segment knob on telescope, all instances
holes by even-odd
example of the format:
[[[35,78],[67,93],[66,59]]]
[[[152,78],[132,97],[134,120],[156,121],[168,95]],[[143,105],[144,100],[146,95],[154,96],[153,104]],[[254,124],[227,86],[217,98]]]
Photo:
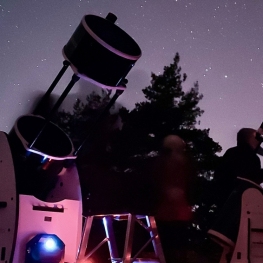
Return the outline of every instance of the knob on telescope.
[[[263,142],[263,122],[262,122],[256,133],[256,138],[260,143]]]
[[[108,16],[107,14],[106,19],[112,22],[113,23],[115,23],[117,19],[117,15],[116,17],[113,13],[108,13]]]

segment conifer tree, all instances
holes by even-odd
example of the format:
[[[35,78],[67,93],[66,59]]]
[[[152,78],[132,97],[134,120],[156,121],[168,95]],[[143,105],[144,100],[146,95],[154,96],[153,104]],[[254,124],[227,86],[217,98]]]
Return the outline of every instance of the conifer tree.
[[[89,132],[91,128],[94,124],[96,118],[107,104],[110,100],[111,92],[106,90],[102,89],[100,94],[94,91],[86,96],[86,102],[84,102],[79,99],[77,99],[73,106],[73,111],[67,111],[63,110],[57,113],[54,121],[68,134],[72,141],[75,147],[77,147]]]
[[[153,157],[157,156],[163,139],[168,135],[173,134],[179,135],[187,144],[197,164],[197,176],[192,183],[192,190],[190,196],[195,214],[195,219],[190,239],[194,242],[201,243],[205,241],[207,230],[215,215],[216,205],[211,201],[213,194],[212,190],[213,178],[213,174],[219,158],[216,154],[221,151],[221,146],[212,139],[209,135],[209,129],[199,129],[200,118],[204,111],[199,107],[199,103],[203,96],[199,91],[199,85],[196,81],[188,91],[183,88],[188,75],[182,73],[179,65],[180,59],[178,52],[174,58],[173,62],[169,66],[165,66],[162,74],[157,75],[152,72],[151,79],[151,84],[142,90],[145,96],[146,100],[140,103],[136,103],[135,108],[130,111],[125,108],[120,109],[119,113],[122,121],[122,127],[115,135],[115,139],[112,144],[111,154],[116,170],[128,174],[137,178],[145,176],[142,167]]]
[[[196,127],[203,112],[198,105],[203,96],[199,91],[199,86],[197,81],[190,90],[186,91],[182,88],[187,77],[185,73],[181,74],[181,68],[179,65],[180,58],[178,52],[174,58],[173,63],[164,67],[163,73],[159,75],[152,73],[151,78],[151,85],[142,90],[147,100],[136,104],[134,109],[129,111],[125,108],[120,109],[119,113],[123,124],[116,141],[115,150],[119,160],[123,161],[133,157],[142,158],[147,158],[152,156],[158,149],[163,138],[170,134],[176,134],[181,136],[188,144],[194,156],[198,163],[199,175],[209,180],[212,178],[214,166],[217,159],[217,154],[221,149],[220,145],[214,141],[209,136],[209,129],[199,129]]]
[[[199,107],[199,103],[202,99],[203,95],[199,93],[199,85],[196,81],[189,90],[185,90],[184,86],[187,76],[179,65],[180,57],[177,52],[172,62],[169,66],[165,66],[163,72],[159,75],[151,73],[151,84],[142,90],[145,96],[145,101],[135,104],[134,109],[130,110],[124,107],[119,109],[118,115],[121,120],[121,126],[109,137],[110,141],[104,144],[103,149],[107,156],[107,161],[109,168],[119,174],[137,178],[145,176],[141,168],[144,167],[144,163],[153,157],[157,156],[163,139],[168,135],[173,134],[179,135],[187,144],[197,164],[198,175],[196,179],[193,183],[195,190],[192,194],[193,208],[195,211],[195,230],[194,235],[198,243],[204,239],[209,224],[215,213],[211,213],[216,207],[211,201],[212,192],[210,187],[212,182],[214,170],[218,160],[217,153],[221,151],[221,146],[212,139],[209,135],[209,129],[199,129],[200,118],[204,111]],[[73,113],[63,112],[59,114],[60,125],[67,131],[74,141],[79,139],[81,132],[86,129],[86,124],[90,125],[93,118],[97,113],[96,109],[99,109],[108,102],[110,98],[110,94],[106,94],[99,95],[93,93],[87,97],[86,105],[79,100],[75,103]]]

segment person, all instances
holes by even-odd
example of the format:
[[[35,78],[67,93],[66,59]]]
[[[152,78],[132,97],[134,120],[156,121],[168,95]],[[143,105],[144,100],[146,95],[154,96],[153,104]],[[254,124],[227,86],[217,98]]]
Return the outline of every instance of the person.
[[[159,234],[165,257],[166,263],[183,262],[187,262],[186,255],[186,250],[188,242],[187,233],[193,215],[189,198],[189,191],[195,175],[194,163],[187,150],[186,144],[178,135],[169,135],[164,138],[159,158],[156,161],[156,165],[154,166],[156,179],[159,189],[158,196],[158,200],[155,217]]]
[[[263,188],[259,185],[263,182],[263,177],[260,159],[257,153],[260,147],[261,141],[257,139],[257,131],[250,128],[242,128],[237,134],[237,146],[228,149],[223,156],[219,167],[215,172],[215,177],[216,185],[218,190],[216,194],[218,200],[216,203],[219,208],[218,214],[214,222],[208,232],[209,237],[217,243],[223,248],[223,251],[220,262],[230,262],[237,239],[241,214],[242,196],[245,190],[252,188],[259,190],[263,195]]]
[[[228,149],[223,156],[220,161],[219,165],[215,171],[214,177],[215,187],[215,201],[219,209],[221,209],[231,193],[239,183],[239,178],[245,178],[251,180],[257,180],[259,174],[261,174],[261,163],[257,153],[260,148],[260,141],[256,137],[257,131],[251,128],[243,128],[238,131],[237,136],[237,145]]]
[[[175,135],[169,135],[164,139],[161,151],[159,162],[158,172],[160,172],[160,178],[158,178],[160,190],[159,203],[156,216],[159,220],[170,221],[188,221],[191,219],[192,215],[190,204],[189,205],[187,194],[190,182],[193,175],[193,167],[190,163],[190,159],[186,150],[186,144],[179,136]]]

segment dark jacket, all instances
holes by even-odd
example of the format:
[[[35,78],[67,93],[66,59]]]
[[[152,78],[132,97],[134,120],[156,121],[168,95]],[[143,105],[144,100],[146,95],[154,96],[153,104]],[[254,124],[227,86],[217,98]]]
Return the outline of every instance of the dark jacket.
[[[228,149],[223,156],[219,165],[215,172],[215,183],[216,193],[215,191],[218,207],[224,204],[226,200],[230,195],[232,191],[236,188],[238,184],[237,177],[245,178],[252,181],[257,182],[261,174],[261,165],[260,160],[255,151],[246,145],[241,145],[243,146],[238,146]]]

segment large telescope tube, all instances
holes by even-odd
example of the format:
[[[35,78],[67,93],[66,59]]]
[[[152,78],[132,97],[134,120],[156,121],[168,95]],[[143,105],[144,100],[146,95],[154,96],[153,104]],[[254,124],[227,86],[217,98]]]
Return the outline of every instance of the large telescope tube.
[[[135,63],[141,56],[141,50],[137,43],[124,31],[122,29],[115,25],[113,19],[107,19],[109,16],[105,19],[94,15],[87,15],[82,18],[81,22],[66,45],[63,47],[63,56],[70,64],[75,74],[94,83],[103,88],[116,88],[119,84],[126,76]]]

